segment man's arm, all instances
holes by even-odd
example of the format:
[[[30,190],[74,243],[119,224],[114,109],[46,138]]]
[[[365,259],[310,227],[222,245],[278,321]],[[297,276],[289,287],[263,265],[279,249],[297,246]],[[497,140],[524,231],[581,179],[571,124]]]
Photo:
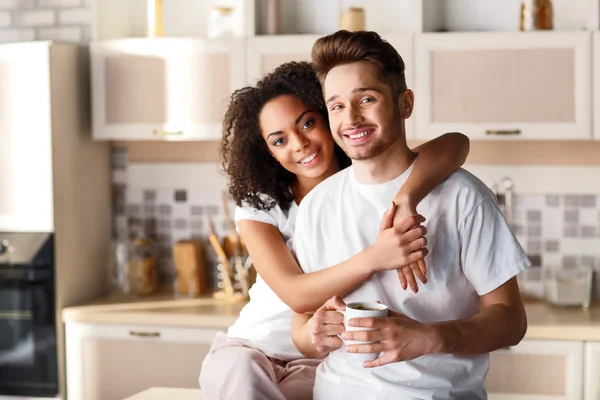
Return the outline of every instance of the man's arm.
[[[514,277],[496,289],[480,298],[481,306],[481,311],[470,318],[465,320],[439,323],[432,326],[436,336],[436,348],[433,349],[432,353],[449,353],[459,355],[487,353],[504,347],[517,345],[523,338],[527,329],[527,321],[524,307],[519,290],[517,281]]]
[[[383,352],[382,356],[372,361],[363,363],[363,367],[370,368],[396,362],[412,360],[423,355],[434,354],[449,354],[462,355],[487,353],[501,348],[518,344],[524,336],[527,326],[525,311],[521,299],[516,278],[512,278],[491,292],[481,297],[481,311],[469,319],[430,324],[421,323],[401,314],[390,310],[388,318],[368,318],[352,319],[348,321],[350,326],[379,329],[374,331],[343,332],[342,337],[346,340],[371,341],[380,343],[347,346],[347,351],[353,353],[364,353]]]

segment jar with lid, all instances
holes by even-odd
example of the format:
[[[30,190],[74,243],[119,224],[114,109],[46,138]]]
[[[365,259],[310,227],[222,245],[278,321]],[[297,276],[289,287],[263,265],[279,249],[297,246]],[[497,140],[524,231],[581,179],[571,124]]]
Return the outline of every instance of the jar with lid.
[[[553,30],[553,7],[552,0],[522,0],[521,4],[520,27],[520,31],[543,30]]]
[[[128,266],[130,285],[130,290],[132,294],[143,295],[151,294],[155,292],[157,288],[157,252],[155,244],[152,239],[145,237],[135,238],[131,243]]]
[[[208,29],[207,36],[210,38],[225,38],[233,36],[235,21],[234,7],[220,6],[214,6],[211,12],[208,23]]]

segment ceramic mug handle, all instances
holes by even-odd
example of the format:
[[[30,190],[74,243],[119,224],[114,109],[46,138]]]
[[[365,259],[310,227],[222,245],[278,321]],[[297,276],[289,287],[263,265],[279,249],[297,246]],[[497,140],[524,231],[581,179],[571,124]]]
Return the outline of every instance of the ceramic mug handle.
[[[344,316],[344,329],[345,327],[345,320],[346,312],[343,310],[335,310],[340,313]],[[337,335],[342,341],[345,344],[343,345],[347,345],[346,341],[340,336],[342,335]]]

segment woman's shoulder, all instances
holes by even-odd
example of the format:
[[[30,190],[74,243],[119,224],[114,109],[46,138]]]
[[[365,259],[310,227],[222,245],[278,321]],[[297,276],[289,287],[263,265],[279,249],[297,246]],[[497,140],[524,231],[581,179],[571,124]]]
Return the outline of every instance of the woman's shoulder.
[[[271,196],[264,194],[259,194],[261,201],[261,203],[265,205],[264,207],[257,207],[247,202],[242,202],[242,204],[236,207],[235,214],[235,218],[236,222],[240,220],[253,220],[267,223],[278,226],[282,218],[287,218],[289,209],[284,210]],[[292,207],[294,203],[289,206]]]

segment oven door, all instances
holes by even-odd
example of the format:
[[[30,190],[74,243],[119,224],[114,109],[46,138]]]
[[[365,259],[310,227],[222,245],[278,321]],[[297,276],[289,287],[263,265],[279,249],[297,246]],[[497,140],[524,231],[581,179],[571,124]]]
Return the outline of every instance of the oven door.
[[[54,396],[58,394],[56,334],[54,302],[54,279],[50,270],[14,270],[0,268],[0,395],[43,396]]]

